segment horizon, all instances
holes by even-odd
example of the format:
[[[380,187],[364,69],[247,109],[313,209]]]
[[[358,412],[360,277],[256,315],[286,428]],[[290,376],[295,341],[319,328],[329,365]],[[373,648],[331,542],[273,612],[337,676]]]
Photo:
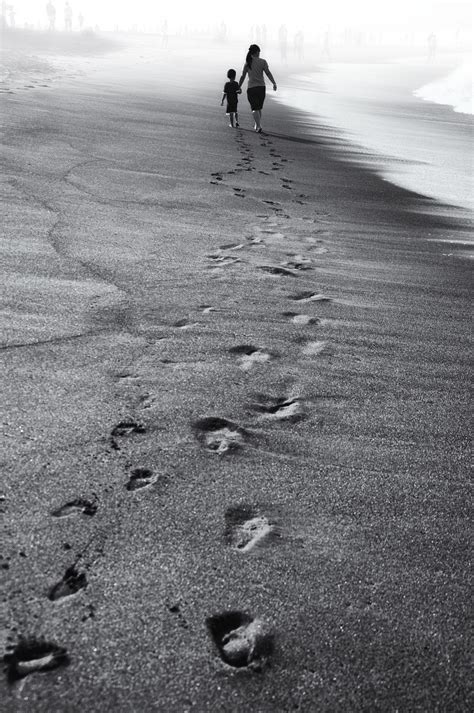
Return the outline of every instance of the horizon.
[[[149,28],[158,32],[166,20],[169,33],[180,32],[187,26],[191,32],[225,24],[228,36],[236,35],[256,24],[266,25],[269,32],[274,33],[281,25],[286,25],[289,32],[303,31],[309,37],[329,31],[336,32],[347,30],[376,31],[388,33],[405,31],[424,32],[439,31],[447,29],[472,33],[472,8],[470,3],[463,0],[453,2],[422,0],[402,0],[382,6],[375,0],[362,0],[356,5],[348,0],[334,0],[308,10],[308,4],[303,0],[294,0],[289,14],[287,2],[280,0],[262,0],[256,9],[252,0],[241,0],[237,10],[230,6],[224,6],[217,0],[203,0],[198,6],[183,0],[155,7],[145,0],[136,0],[131,7],[127,2],[114,3],[109,0],[69,2],[72,12],[72,28],[77,30],[79,13],[83,18],[83,28],[99,28],[103,30],[125,30]],[[31,0],[8,4],[14,8],[14,23],[17,28],[31,23],[36,29],[47,27],[46,2],[39,4]],[[63,29],[65,2],[52,2],[56,10],[56,29]]]

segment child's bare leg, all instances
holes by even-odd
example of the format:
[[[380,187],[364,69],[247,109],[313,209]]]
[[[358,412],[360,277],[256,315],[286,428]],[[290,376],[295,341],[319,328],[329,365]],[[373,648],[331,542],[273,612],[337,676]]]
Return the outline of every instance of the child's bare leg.
[[[239,125],[238,112],[235,112],[235,126],[238,127],[239,127]]]
[[[233,127],[234,125],[234,114],[235,113],[231,112],[229,114],[229,125]]]

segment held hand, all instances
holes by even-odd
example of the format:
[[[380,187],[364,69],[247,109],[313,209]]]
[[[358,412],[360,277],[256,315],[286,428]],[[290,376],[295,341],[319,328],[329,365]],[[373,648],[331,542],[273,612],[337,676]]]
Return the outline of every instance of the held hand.
[[[274,82],[273,87],[273,91],[277,91],[277,86]]]

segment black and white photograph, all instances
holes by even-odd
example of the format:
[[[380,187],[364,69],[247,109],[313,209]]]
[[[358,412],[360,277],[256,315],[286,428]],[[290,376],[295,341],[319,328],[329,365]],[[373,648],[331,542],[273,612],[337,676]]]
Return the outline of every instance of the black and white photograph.
[[[473,710],[472,657],[471,312],[474,204],[473,0],[159,0],[2,0],[0,10],[0,119],[2,228],[0,244],[1,510],[0,709],[6,713],[465,713]]]

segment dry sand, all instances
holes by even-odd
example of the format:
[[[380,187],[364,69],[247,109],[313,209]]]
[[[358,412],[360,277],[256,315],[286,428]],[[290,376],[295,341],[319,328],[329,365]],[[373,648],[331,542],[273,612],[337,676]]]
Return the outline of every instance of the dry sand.
[[[1,683],[7,711],[229,711],[468,710],[466,621],[469,607],[467,334],[469,266],[453,244],[446,250],[432,238],[463,239],[467,227],[460,217],[437,217],[430,202],[386,183],[364,169],[334,159],[326,130],[319,139],[307,139],[289,112],[268,100],[264,136],[253,133],[245,98],[241,100],[241,131],[229,130],[220,109],[221,67],[201,81],[199,67],[145,72],[144,65],[111,73],[112,64],[94,75],[7,96],[3,142],[7,215],[3,246],[4,506],[6,616],[3,633],[10,683]],[[19,636],[34,639],[18,648]]]

